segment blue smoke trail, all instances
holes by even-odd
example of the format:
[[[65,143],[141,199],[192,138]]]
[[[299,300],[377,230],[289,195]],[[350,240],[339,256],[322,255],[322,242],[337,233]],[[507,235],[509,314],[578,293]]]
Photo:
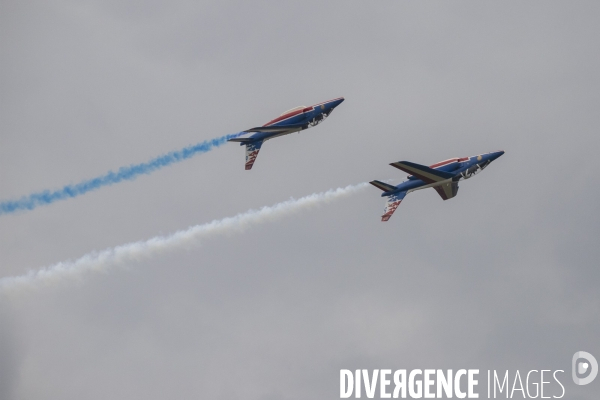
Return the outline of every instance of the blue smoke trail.
[[[32,210],[42,205],[47,205],[60,200],[76,197],[104,186],[108,186],[126,180],[132,180],[143,174],[149,174],[159,169],[192,157],[197,154],[205,153],[210,151],[214,148],[223,145],[229,139],[237,137],[243,134],[244,132],[231,134],[209,140],[193,145],[184,148],[178,151],[173,151],[155,158],[147,162],[120,168],[117,172],[110,171],[104,175],[77,183],[77,184],[65,186],[61,189],[53,191],[46,190],[28,195],[16,200],[9,200],[0,202],[0,215],[13,213],[20,210]]]

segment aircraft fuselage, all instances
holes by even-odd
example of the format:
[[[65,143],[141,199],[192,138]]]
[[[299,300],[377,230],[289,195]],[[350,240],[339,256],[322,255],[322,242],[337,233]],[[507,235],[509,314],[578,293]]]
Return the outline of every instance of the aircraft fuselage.
[[[261,128],[271,129],[279,127],[290,127],[284,131],[272,132],[264,131],[260,131],[253,134],[249,138],[262,141],[304,130],[317,125],[326,119],[330,115],[334,108],[343,102],[345,98],[341,97],[336,99],[331,100],[306,107],[302,106],[287,111],[278,117],[270,121],[261,127],[252,129],[257,130]]]
[[[429,167],[437,170],[452,173],[452,177],[442,181],[431,183],[427,183],[420,179],[413,176],[408,176],[408,180],[405,181],[396,186],[396,189],[392,191],[386,191],[381,194],[382,197],[390,196],[396,193],[403,192],[409,193],[413,191],[442,185],[451,182],[457,182],[464,179],[468,179],[480,172],[493,161],[505,153],[503,151],[497,151],[470,157],[458,158],[451,159],[435,164]]]

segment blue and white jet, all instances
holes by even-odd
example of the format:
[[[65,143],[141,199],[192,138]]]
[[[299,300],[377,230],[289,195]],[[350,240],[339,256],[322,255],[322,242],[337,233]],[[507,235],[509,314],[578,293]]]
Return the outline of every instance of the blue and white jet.
[[[322,122],[330,115],[334,108],[343,102],[345,98],[341,97],[335,99],[309,106],[302,106],[294,108],[283,113],[278,118],[274,119],[262,126],[249,129],[243,132],[254,133],[248,137],[233,138],[228,141],[239,143],[246,146],[246,158],[245,169],[249,171],[252,167],[263,144],[266,140],[304,130],[317,125]]]
[[[401,161],[389,164],[409,174],[408,180],[395,186],[376,180],[369,182],[383,191],[381,196],[388,198],[381,221],[388,221],[407,194],[413,191],[433,187],[444,201],[456,196],[458,191],[458,182],[462,179],[467,179],[482,171],[493,161],[505,153],[502,151],[497,151],[470,157],[453,158],[428,166],[418,164],[406,161]]]

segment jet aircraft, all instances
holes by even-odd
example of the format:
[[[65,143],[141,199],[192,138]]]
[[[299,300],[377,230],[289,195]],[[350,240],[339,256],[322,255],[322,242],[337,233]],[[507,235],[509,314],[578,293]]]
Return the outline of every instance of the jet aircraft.
[[[376,180],[369,182],[383,191],[381,197],[388,197],[383,216],[381,221],[388,221],[406,195],[413,191],[432,187],[436,190],[442,199],[446,200],[457,196],[458,182],[462,179],[467,179],[482,171],[493,161],[505,153],[503,151],[497,151],[476,156],[450,159],[428,166],[418,164],[406,161],[401,161],[389,164],[409,174],[408,180],[395,186]]]
[[[322,122],[330,115],[334,108],[344,101],[343,97],[335,99],[309,106],[301,106],[289,110],[262,126],[249,129],[243,132],[249,133],[253,133],[251,136],[243,138],[233,138],[228,140],[232,142],[238,142],[242,145],[246,145],[246,158],[245,169],[249,171],[252,167],[263,144],[266,140],[304,130],[317,125]]]

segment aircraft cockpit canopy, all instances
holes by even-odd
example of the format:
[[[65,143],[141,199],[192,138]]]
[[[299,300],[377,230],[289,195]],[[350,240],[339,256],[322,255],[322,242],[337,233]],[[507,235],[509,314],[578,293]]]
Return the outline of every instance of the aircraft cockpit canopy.
[[[290,109],[284,112],[279,116],[281,116],[297,111],[302,110],[306,108],[306,106],[301,106]]]

